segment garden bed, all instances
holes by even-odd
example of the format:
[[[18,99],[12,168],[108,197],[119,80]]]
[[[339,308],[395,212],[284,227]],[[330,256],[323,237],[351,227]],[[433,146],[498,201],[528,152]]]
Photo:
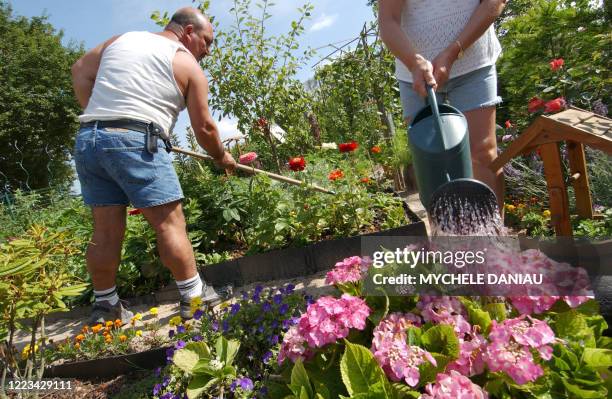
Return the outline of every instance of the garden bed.
[[[203,266],[200,270],[205,280],[215,286],[223,286],[227,285],[242,286],[258,281],[265,281],[282,279],[308,275],[321,271],[330,269],[337,261],[361,252],[361,238],[368,236],[427,236],[425,223],[412,211],[404,200],[404,208],[406,217],[409,224],[399,227],[366,234],[322,241],[299,248],[290,248],[265,252],[215,264]]]

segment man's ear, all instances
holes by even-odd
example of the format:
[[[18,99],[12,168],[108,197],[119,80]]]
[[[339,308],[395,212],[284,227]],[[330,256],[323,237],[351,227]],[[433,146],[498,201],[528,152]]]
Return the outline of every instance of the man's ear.
[[[184,27],[184,32],[186,35],[190,35],[194,30],[194,26],[192,24],[188,24],[188,25]]]

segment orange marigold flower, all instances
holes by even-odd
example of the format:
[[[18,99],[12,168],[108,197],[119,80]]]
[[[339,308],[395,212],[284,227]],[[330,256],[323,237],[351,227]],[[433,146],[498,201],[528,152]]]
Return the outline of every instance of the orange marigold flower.
[[[100,324],[98,324],[92,327],[92,332],[96,334],[102,329],[102,325]]]
[[[107,337],[106,335],[105,342],[106,343],[108,344],[112,342],[112,338],[109,334]]]
[[[81,331],[82,331],[83,334],[85,334],[89,332],[89,327],[90,326],[86,325],[84,326],[83,326]]]
[[[368,177],[364,177],[360,179],[361,184],[362,183],[367,184],[371,181],[370,180]]]
[[[82,334],[80,334],[75,337],[75,338],[77,342],[83,341],[85,338],[86,337]]]
[[[343,174],[342,170],[338,169],[339,170],[335,170],[329,173],[328,178],[329,180],[334,181],[343,177],[344,177],[344,172]]]
[[[114,323],[114,325],[117,329],[118,328],[122,326],[122,321],[120,319],[116,319]]]
[[[74,344],[74,347],[77,349],[81,348],[80,347],[80,342],[79,344],[78,342]]]
[[[126,341],[128,337],[125,335],[120,335],[119,338],[121,342],[125,342]]]
[[[377,154],[381,152],[381,148],[380,147],[375,145],[371,148],[371,152]]]

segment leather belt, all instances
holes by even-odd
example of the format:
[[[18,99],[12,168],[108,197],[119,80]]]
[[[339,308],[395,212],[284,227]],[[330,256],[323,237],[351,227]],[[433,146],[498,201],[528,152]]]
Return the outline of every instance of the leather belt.
[[[146,135],[145,144],[147,151],[151,153],[157,152],[157,138],[160,138],[164,142],[166,151],[171,153],[172,146],[169,139],[164,138],[165,134],[160,126],[153,122],[149,123],[135,120],[125,119],[121,119],[117,120],[104,120],[85,122],[80,124],[80,128],[92,128],[96,126],[101,129],[106,128],[118,128],[140,132]]]

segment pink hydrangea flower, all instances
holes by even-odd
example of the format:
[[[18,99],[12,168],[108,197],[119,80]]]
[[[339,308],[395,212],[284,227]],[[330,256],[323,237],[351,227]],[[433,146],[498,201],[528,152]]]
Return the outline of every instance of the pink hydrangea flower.
[[[246,165],[250,164],[255,161],[258,157],[257,153],[253,152],[249,152],[239,156],[239,163],[242,164]]]
[[[556,302],[560,298],[557,296],[519,296],[515,297],[510,297],[509,299],[514,307],[518,310],[520,314],[524,315],[533,314],[539,314],[544,312],[550,309]]]
[[[421,296],[417,305],[425,322],[431,322],[435,324],[447,324],[452,326],[457,334],[463,334],[471,331],[471,325],[466,321],[467,315],[465,308],[457,298],[446,296]]]
[[[278,363],[281,364],[288,358],[293,362],[295,362],[299,359],[304,360],[310,358],[313,352],[307,348],[305,339],[298,331],[297,326],[293,326],[285,333],[280,349],[278,357]]]
[[[418,366],[427,360],[435,366],[436,362],[430,353],[416,346],[409,345],[407,342],[407,336],[406,329],[410,326],[420,326],[421,322],[420,318],[413,314],[393,313],[381,321],[374,330],[371,350],[378,363],[390,379],[397,382],[403,380],[410,386],[417,386],[420,376]]]
[[[490,371],[495,372],[502,371],[511,377],[517,384],[522,385],[535,380],[544,374],[543,368],[536,364],[531,353],[527,347],[521,345],[514,341],[494,341],[489,344],[484,355],[485,361]]]
[[[345,258],[343,261],[336,263],[333,269],[326,274],[326,284],[339,284],[353,282],[357,282],[361,280],[362,274],[366,272],[371,264],[358,256],[352,256],[354,257]]]
[[[592,296],[562,296],[562,299],[572,308],[573,308],[577,307],[586,302],[589,300],[595,298]]]
[[[360,330],[364,329],[366,324],[366,320],[370,313],[370,310],[363,299],[345,294],[339,299],[328,296],[322,297],[308,307],[307,311],[301,317],[298,323],[298,331],[305,339],[309,346],[314,348],[324,346],[346,337],[352,328]]]
[[[450,371],[450,373],[444,374],[441,373],[437,375],[435,384],[428,384],[425,389],[425,394],[421,395],[420,399],[488,399],[488,394],[481,387],[475,384],[468,378],[455,371]]]
[[[500,325],[495,321],[492,322],[492,327],[488,338],[492,341],[508,342],[513,341],[521,345],[538,350],[543,359],[548,360],[552,357],[552,348],[550,344],[557,342],[553,331],[546,322],[523,315],[517,318],[504,320]]]
[[[486,348],[487,341],[485,339],[482,335],[478,334],[475,327],[471,332],[466,333],[459,337],[460,347],[460,353],[458,359],[448,364],[446,368],[447,372],[452,371],[456,371],[463,375],[470,376],[481,374],[484,370],[484,364],[483,353]]]

